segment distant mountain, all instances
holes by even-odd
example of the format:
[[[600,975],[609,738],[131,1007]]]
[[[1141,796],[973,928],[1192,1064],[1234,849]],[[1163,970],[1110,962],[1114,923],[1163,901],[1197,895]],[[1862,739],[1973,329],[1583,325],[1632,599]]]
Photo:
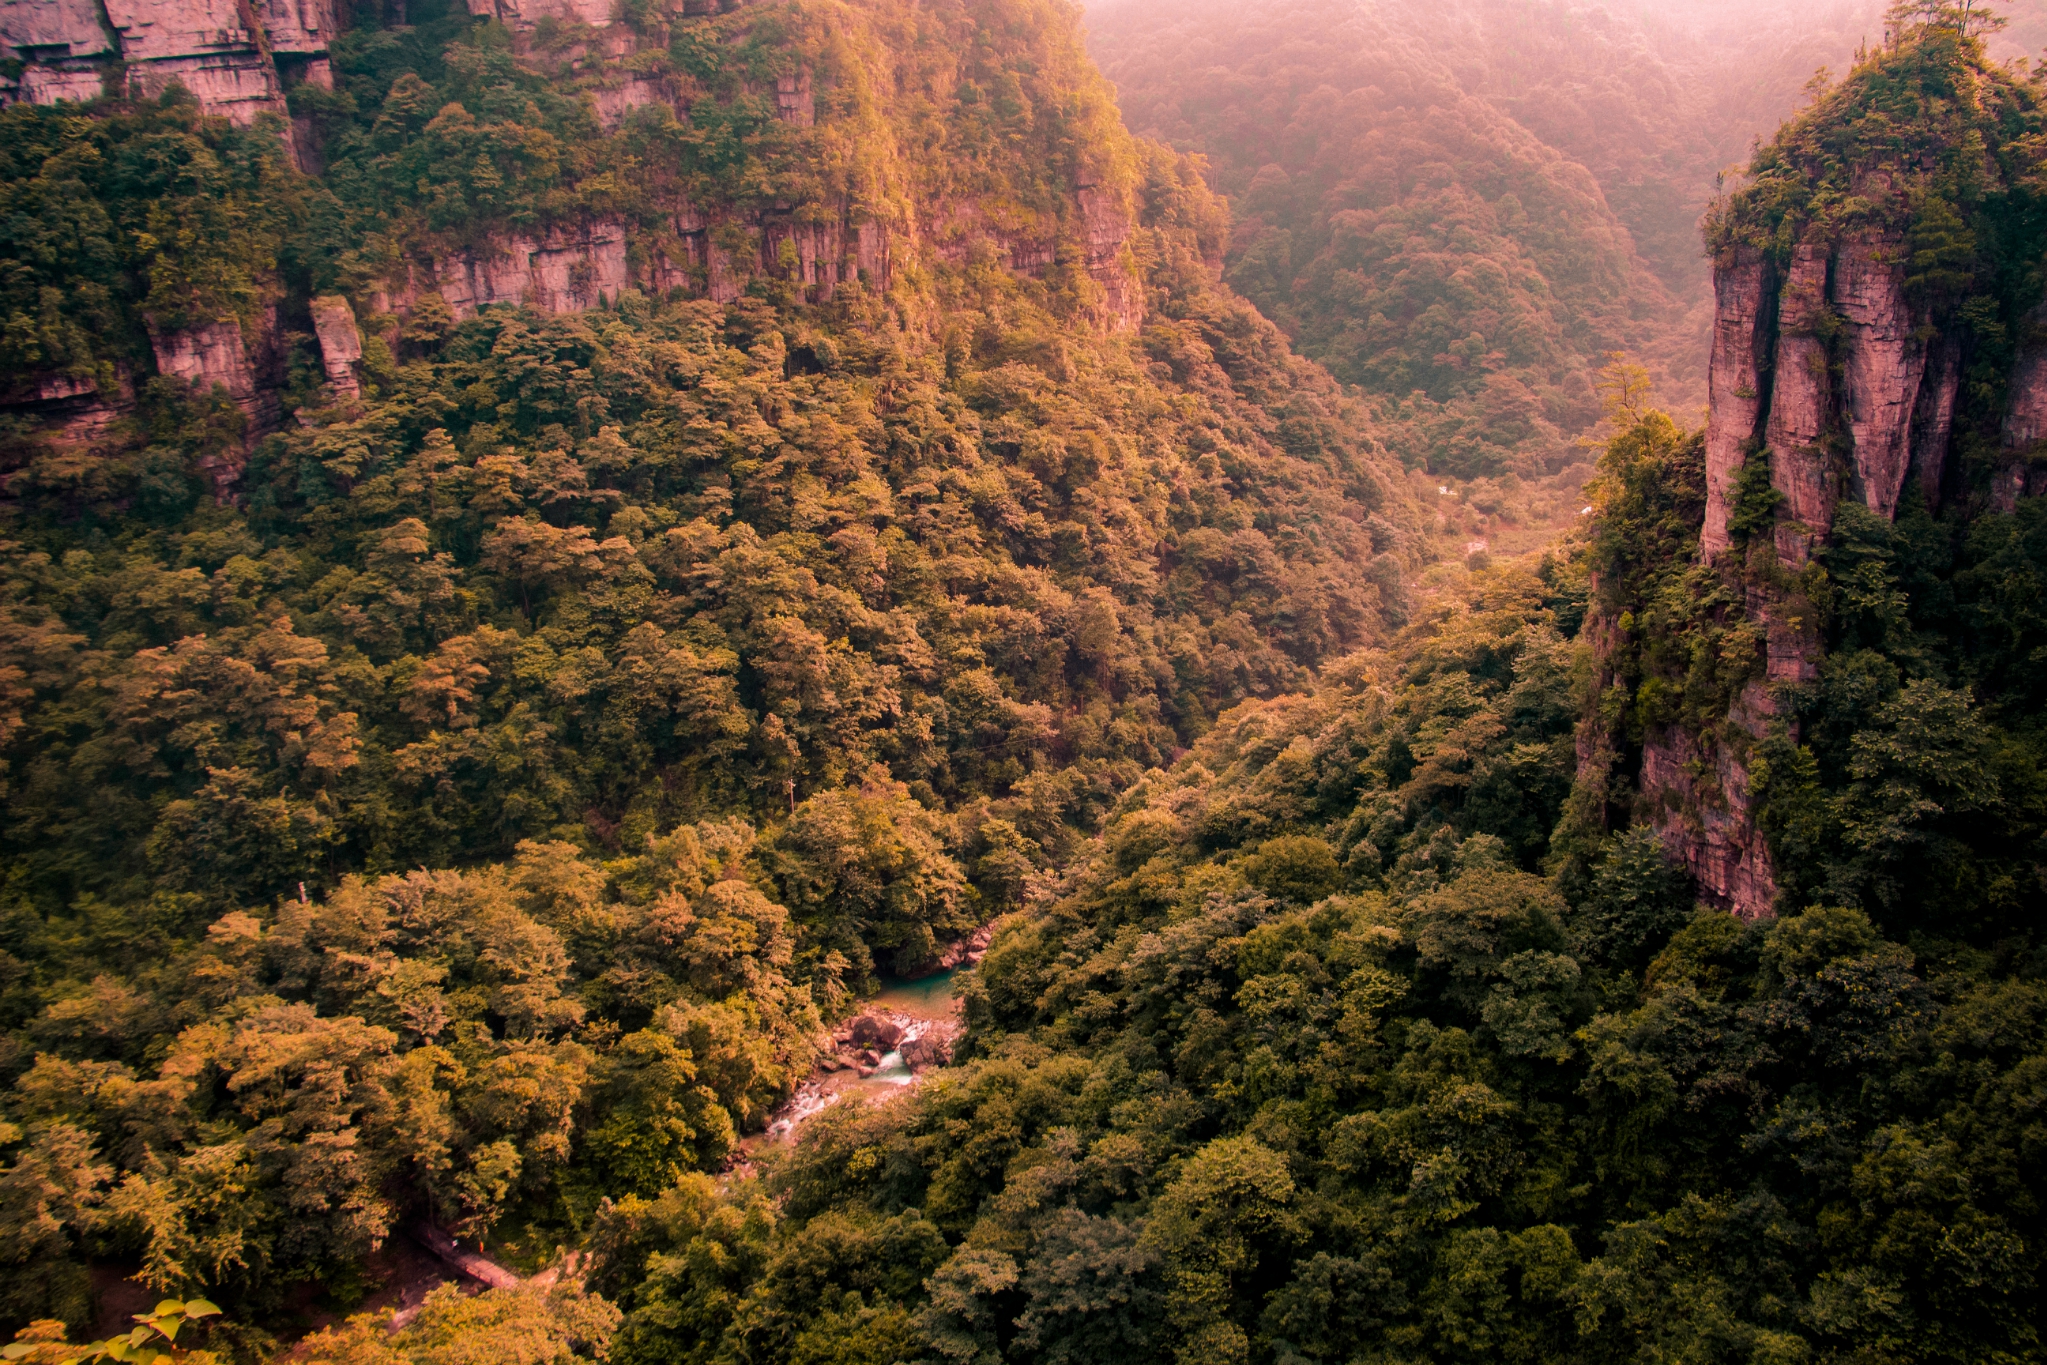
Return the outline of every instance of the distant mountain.
[[[1453,0],[1427,9],[1381,0],[1289,0],[1253,7],[1203,0],[1167,7],[1124,0],[1098,0],[1088,10],[1092,44],[1133,128],[1205,157],[1236,218],[1227,264],[1231,281],[1340,377],[1388,400],[1389,435],[1407,459],[1450,474],[1526,472],[1576,457],[1569,441],[1598,416],[1589,378],[1617,348],[1647,360],[1672,410],[1701,411],[1710,282],[1697,225],[1726,170],[1797,107],[1817,68],[1845,66],[1862,43],[1882,40],[1884,6],[1867,3],[1661,5]],[[2047,33],[2047,7],[2028,2],[2000,47],[2015,53],[2033,32]]]

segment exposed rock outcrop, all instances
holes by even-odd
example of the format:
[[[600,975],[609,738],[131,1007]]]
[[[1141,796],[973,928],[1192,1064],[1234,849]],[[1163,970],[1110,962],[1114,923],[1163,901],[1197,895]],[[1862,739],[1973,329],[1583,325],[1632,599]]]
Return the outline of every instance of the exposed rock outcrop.
[[[113,73],[120,48],[106,24],[97,0],[12,0],[0,6],[0,56],[24,63],[19,75],[11,79],[0,73],[0,103],[19,101],[41,104],[94,99],[103,94],[106,75]]]
[[[1828,254],[1823,247],[1803,245],[1796,248],[1780,294],[1772,387],[1765,438],[1772,462],[1773,485],[1785,498],[1775,537],[1779,558],[1791,565],[1803,564],[1830,527],[1837,491],[1829,454],[1823,444],[1829,433],[1833,394],[1826,341],[1819,335],[1827,304]],[[1733,481],[1723,476],[1723,488]]]
[[[150,319],[149,332],[157,373],[206,389],[220,387],[242,411],[246,420],[244,448],[220,452],[202,461],[202,469],[220,501],[232,499],[248,446],[278,425],[280,408],[277,386],[280,357],[274,352],[281,330],[274,310],[266,310],[257,325],[262,341],[261,354],[252,357],[240,322],[232,318],[167,329]]]
[[[587,91],[599,124],[607,132],[616,130],[639,109],[664,105],[675,108],[679,101],[673,86],[664,78],[629,72],[609,74],[604,83]]]
[[[2009,405],[2002,432],[2004,455],[1993,480],[1992,499],[2000,511],[2010,512],[2027,492],[2040,492],[2043,475],[2038,459],[2047,447],[2047,303],[2026,317],[2018,361],[2011,381]]]
[[[194,383],[223,386],[236,401],[252,400],[257,388],[239,324],[231,319],[202,323],[170,331],[151,325],[152,346],[159,374]]]
[[[360,387],[355,368],[363,356],[361,338],[353,310],[346,299],[338,296],[324,296],[313,300],[311,310],[316,339],[322,353],[323,365],[328,381],[338,395],[353,396],[359,393]]]
[[[1640,781],[1642,791],[1651,798],[1654,824],[1668,852],[1695,877],[1702,900],[1750,920],[1770,912],[1776,899],[1777,883],[1766,842],[1758,828],[1747,766],[1728,746],[1691,735],[1680,727],[1660,727],[1645,740]],[[1736,705],[1749,720],[1761,720],[1760,697],[1748,696]]]
[[[1937,504],[1946,486],[1962,359],[1958,342],[1928,325],[1906,297],[1903,244],[1895,235],[1868,234],[1831,246],[1807,243],[1795,247],[1781,283],[1754,252],[1721,263],[1716,272],[1717,307],[1710,378],[1712,408],[1706,445],[1708,504],[1701,548],[1710,562],[1729,547],[1727,525],[1737,479],[1759,436],[1771,462],[1773,484],[1784,498],[1774,539],[1781,561],[1795,568],[1829,535],[1840,497],[1853,495],[1886,520],[1895,516],[1906,487],[1914,481]],[[2023,352],[2013,386],[2005,443],[2015,451],[2047,437],[2047,344]]]
[[[349,299],[289,300],[282,281],[267,282],[275,304],[241,320],[150,329],[158,373],[205,386],[222,385],[248,415],[251,440],[277,427],[287,341],[278,308],[291,312],[296,333],[310,321],[331,392],[345,400],[361,391],[363,344],[356,318],[370,319],[385,344],[399,344],[402,320],[431,295],[459,322],[495,305],[568,313],[607,306],[627,291],[734,302],[758,279],[771,276],[817,304],[856,282],[883,294],[897,285],[899,272],[982,259],[988,254],[1016,274],[1043,280],[1057,269],[1104,329],[1132,332],[1143,324],[1144,301],[1129,244],[1136,225],[1127,187],[1085,171],[1075,173],[1059,211],[974,200],[919,202],[913,179],[865,189],[866,209],[849,190],[837,203],[675,203],[665,216],[556,222],[540,230],[415,239],[395,270]],[[18,78],[0,85],[0,99],[50,101],[110,93],[147,94],[181,83],[208,113],[246,124],[273,113],[302,171],[321,170],[311,121],[290,122],[285,93],[300,82],[332,88],[328,49],[341,24],[340,0],[7,0],[0,4],[0,54],[22,62]],[[503,25],[520,57],[584,94],[602,127],[615,128],[645,108],[664,104],[686,120],[688,79],[629,60],[646,40],[610,0],[464,0],[471,14]],[[793,129],[811,130],[820,118],[820,76],[807,64],[751,87]],[[83,422],[81,395],[44,399],[31,376],[0,397],[11,409]],[[240,462],[227,458],[209,473],[220,496],[230,496]],[[686,0],[685,16],[741,9],[740,0]],[[118,416],[120,399],[100,397],[94,412]]]
[[[1838,499],[1849,492],[1885,518],[1894,516],[1908,478],[1916,468],[1924,485],[1940,487],[1959,377],[1959,355],[1942,344],[1929,371],[1929,348],[1905,296],[1902,246],[1895,237],[1864,236],[1831,249],[1821,244],[1799,244],[1772,299],[1773,271],[1753,252],[1722,264],[1716,272],[1717,307],[1709,382],[1712,406],[1707,439],[1708,507],[1701,548],[1710,561],[1729,546],[1727,523],[1738,476],[1759,433],[1771,460],[1774,485],[1785,498],[1775,542],[1785,564],[1802,565],[1829,533]],[[1850,462],[1837,466],[1835,451],[1845,449]]]
[[[51,447],[75,453],[89,453],[112,437],[117,424],[134,410],[133,376],[125,362],[112,367],[112,382],[102,391],[103,376],[88,378],[62,373],[20,377],[5,387],[0,409],[33,424]]]
[[[438,289],[458,318],[473,316],[477,309],[494,304],[529,304],[544,311],[560,313],[586,310],[615,297],[632,282],[627,269],[626,230],[616,222],[596,222],[579,231],[558,231],[540,240],[513,237],[497,251],[469,252],[437,262],[435,273]]]
[[[885,1015],[862,1015],[852,1022],[848,1034],[851,1042],[856,1046],[873,1048],[879,1051],[893,1050],[905,1035],[905,1030]]]
[[[1870,509],[1886,519],[1894,518],[1912,461],[1915,408],[1922,400],[1928,350],[1905,297],[1904,247],[1900,238],[1864,235],[1842,243],[1836,254],[1831,294],[1844,326],[1842,404],[1854,462],[1853,490]]]
[[[339,21],[338,0],[256,0],[254,11],[266,35],[268,49],[276,59],[324,57],[337,30]]]
[[[1766,457],[1779,502],[1767,547],[1775,561],[1750,559],[1742,569],[1743,612],[1765,630],[1767,667],[1740,694],[1714,735],[1656,726],[1644,740],[1638,791],[1669,852],[1694,872],[1704,899],[1747,917],[1771,912],[1778,880],[1756,820],[1746,755],[1751,744],[1788,720],[1780,689],[1817,680],[1823,651],[1818,615],[1795,576],[1830,539],[1842,498],[1856,498],[1880,517],[1893,519],[1906,496],[1922,496],[1937,509],[1958,487],[1952,452],[1964,359],[1961,335],[1940,325],[1908,294],[1903,237],[1895,233],[1864,232],[1836,242],[1802,241],[1776,264],[1754,249],[1737,251],[1718,263],[1710,384],[1712,406],[1705,441],[1707,504],[1701,535],[1702,556],[1712,564],[1735,548],[1730,526],[1745,465]],[[1992,502],[2006,510],[2047,486],[2047,307],[2024,330],[2003,424],[2004,458],[1991,483]],[[1592,745],[1581,762],[1590,772],[1613,757]],[[1871,181],[1870,194],[1887,193],[1887,185]]]
[[[264,113],[286,116],[285,90],[303,79],[329,86],[328,45],[338,28],[336,0],[9,0],[0,6],[0,54],[24,63],[20,77],[0,89],[0,102],[16,100],[42,104],[99,97],[110,80],[128,93],[153,96],[175,83],[191,91],[205,111],[247,125]],[[287,140],[303,168],[314,154],[304,130],[285,124]]]
[[[777,115],[781,121],[805,128],[815,125],[815,105],[812,73],[807,68],[795,74],[778,77],[776,89]]]
[[[965,966],[977,966],[986,955],[992,943],[996,925],[992,922],[979,928],[967,938],[948,945],[939,958],[940,970],[950,970]]]
[[[0,38],[21,58],[35,62],[111,55],[115,50],[112,37],[104,25],[98,0],[10,0],[0,8]]]
[[[467,0],[470,13],[479,17],[495,19],[517,33],[530,32],[544,20],[552,19],[564,23],[582,24],[597,28],[608,28],[614,19],[614,0]]]
[[[920,1074],[928,1070],[949,1065],[952,1060],[955,1041],[955,1030],[933,1027],[924,1034],[901,1044],[900,1051],[903,1060],[913,1073]]]
[[[1911,473],[1929,508],[1938,510],[1946,499],[1954,471],[1947,457],[1951,445],[1961,378],[1961,344],[1955,337],[1941,336],[1931,342],[1920,402],[1913,409]]]
[[[1759,253],[1752,253],[1715,273],[1716,308],[1709,375],[1710,415],[1706,438],[1709,502],[1701,541],[1708,560],[1717,556],[1729,543],[1727,523],[1735,475],[1745,461],[1750,445],[1760,434],[1776,304],[1774,272]]]

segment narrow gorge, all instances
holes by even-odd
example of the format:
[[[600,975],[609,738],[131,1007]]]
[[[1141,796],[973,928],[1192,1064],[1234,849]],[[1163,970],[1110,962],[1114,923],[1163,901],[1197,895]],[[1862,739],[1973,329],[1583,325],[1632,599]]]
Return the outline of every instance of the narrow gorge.
[[[968,0],[0,0],[0,1335],[25,1365],[1140,1365],[2019,1365],[2042,1358],[2047,1162],[2047,85],[2012,53],[2042,32],[2038,2],[1763,0],[1275,0],[1264,7]]]

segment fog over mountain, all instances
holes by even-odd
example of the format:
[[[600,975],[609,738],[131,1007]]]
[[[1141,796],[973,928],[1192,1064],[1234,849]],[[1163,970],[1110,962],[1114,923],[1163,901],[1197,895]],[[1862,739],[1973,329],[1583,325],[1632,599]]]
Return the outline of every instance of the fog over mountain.
[[[1802,104],[1821,70],[1843,70],[1886,33],[1884,3],[1572,3],[1454,0],[1426,7],[1380,0],[1287,0],[1253,7],[1208,0],[1161,6],[1131,0],[1096,0],[1086,8],[1091,43],[1133,129],[1208,158],[1214,182],[1234,208],[1228,278],[1341,378],[1398,401],[1419,390],[1435,401],[1403,453],[1448,473],[1500,472],[1518,459],[1538,467],[1597,414],[1586,377],[1616,348],[1649,362],[1664,401],[1685,412],[1701,409],[1711,278],[1699,235],[1699,217],[1756,144]],[[1461,222],[1474,237],[1452,242],[1440,231],[1374,249],[1359,242],[1359,210],[1408,221]],[[2047,6],[2024,0],[1992,47],[2008,59],[2047,43]],[[1483,302],[1436,286],[1484,260],[1505,273]],[[1379,287],[1338,283],[1363,265]]]

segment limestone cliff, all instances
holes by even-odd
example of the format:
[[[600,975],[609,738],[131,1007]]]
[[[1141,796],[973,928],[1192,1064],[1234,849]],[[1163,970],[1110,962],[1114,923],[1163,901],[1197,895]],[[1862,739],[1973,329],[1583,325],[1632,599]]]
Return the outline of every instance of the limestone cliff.
[[[488,50],[510,53],[520,79],[544,83],[561,107],[582,110],[556,131],[519,133],[552,150],[577,137],[613,158],[589,193],[558,185],[512,212],[481,205],[468,216],[374,201],[356,206],[360,232],[377,234],[375,262],[315,275],[311,289],[279,277],[255,280],[261,303],[149,329],[147,353],[157,374],[222,387],[248,415],[251,442],[287,416],[280,399],[291,345],[310,345],[337,401],[351,398],[376,357],[401,349],[408,318],[421,308],[459,322],[495,305],[567,313],[608,306],[627,292],[733,301],[762,280],[819,305],[853,282],[884,295],[905,288],[925,300],[909,311],[930,318],[934,273],[989,265],[1073,290],[1102,329],[1135,331],[1145,308],[1131,249],[1137,186],[1128,142],[1106,94],[1063,110],[1058,153],[1019,161],[1019,126],[1001,132],[1011,167],[932,153],[944,130],[932,99],[969,99],[1011,121],[1031,118],[1029,103],[982,95],[967,71],[974,45],[929,42],[931,24],[977,22],[958,6],[941,20],[868,3],[756,33],[761,8],[729,0],[692,0],[631,22],[613,0],[464,0],[434,22],[459,34],[464,6],[476,26],[495,25]],[[248,127],[269,113],[303,174],[325,175],[313,119],[290,120],[285,96],[298,84],[337,89],[328,49],[347,10],[331,0],[17,0],[0,8],[0,43],[24,66],[4,98],[28,103],[144,97],[179,83],[206,112]],[[53,398],[55,375],[0,392],[0,403],[43,416],[66,441],[98,440],[125,399],[84,389]],[[694,179],[663,159],[697,146],[702,125],[753,127],[746,135],[775,161]],[[1025,66],[1072,63],[1069,87],[1096,82],[1075,33]],[[463,131],[475,116],[447,95],[430,95],[416,123]],[[336,90],[363,110],[358,140],[394,88],[387,81]],[[428,174],[462,173],[506,144],[479,143],[427,165]],[[744,51],[746,56],[678,62],[675,51]],[[928,92],[914,117],[899,108],[904,89]],[[221,495],[233,496],[233,462],[215,472]]]
[[[1824,560],[1842,507],[1852,501],[1890,522],[1910,498],[1960,517],[1976,509],[2008,510],[2047,483],[2038,459],[2047,442],[2047,313],[2034,306],[2016,327],[2002,318],[2027,305],[2018,276],[1986,253],[1968,215],[2019,189],[2025,152],[1997,152],[2000,77],[1950,35],[1880,52],[1757,156],[1752,185],[1721,205],[1707,232],[1717,257],[1700,561],[1738,606],[1710,609],[1744,619],[1763,642],[1754,670],[1713,723],[1646,723],[1639,759],[1639,806],[1698,880],[1703,898],[1748,917],[1771,912],[1778,882],[1750,788],[1753,746],[1775,732],[1797,739],[1796,698],[1820,680],[1825,655]],[[1865,104],[1891,97],[1905,76],[1967,91],[1984,123],[1969,136],[1932,123],[1917,129],[1920,145],[1880,143],[1855,151]],[[1964,468],[1962,432],[1978,455]]]
[[[537,235],[507,234],[449,251],[419,251],[367,301],[373,312],[402,315],[426,293],[438,292],[458,319],[494,303],[522,303],[554,312],[584,310],[626,288],[700,294],[728,303],[761,274],[791,273],[811,301],[825,301],[846,283],[862,280],[887,291],[901,266],[927,261],[959,266],[989,248],[1004,269],[1043,279],[1070,247],[1099,292],[1098,316],[1110,330],[1135,330],[1144,308],[1124,249],[1132,231],[1129,188],[1082,164],[1071,174],[1064,213],[1024,215],[976,197],[928,197],[916,183],[917,168],[904,165],[878,193],[803,204],[784,199],[763,203],[677,197],[655,220],[595,220]],[[466,0],[472,14],[504,24],[528,57],[584,91],[601,126],[613,130],[634,117],[691,119],[690,82],[646,71],[647,39],[616,18],[611,0]],[[817,74],[807,62],[752,91],[791,129],[818,127]],[[840,118],[829,134],[873,138],[888,122]],[[740,0],[689,0],[680,10],[685,17],[736,12]],[[551,22],[574,41],[540,41],[541,25]],[[888,76],[889,83],[925,76],[904,71]]]
[[[300,81],[331,85],[327,46],[339,27],[337,0],[10,0],[0,7],[0,51],[24,65],[11,85],[0,85],[0,102],[15,100],[38,103],[157,93],[175,82],[190,90],[207,110],[245,124],[266,113],[286,116],[285,92]],[[286,133],[303,165],[312,154],[301,134],[286,125]]]
[[[1893,518],[1910,480],[1935,494],[1945,482],[1958,379],[1958,346],[1944,341],[1906,298],[1903,242],[1894,234],[1864,232],[1835,241],[1799,241],[1779,264],[1751,250],[1717,264],[1707,457],[1708,500],[1700,550],[1709,565],[1734,550],[1730,528],[1743,472],[1752,460],[1766,461],[1777,500],[1773,528],[1761,549],[1772,569],[1750,580],[1746,608],[1766,629],[1762,676],[1738,694],[1718,735],[1694,734],[1679,726],[1652,727],[1644,742],[1639,786],[1669,849],[1686,863],[1707,899],[1749,917],[1770,911],[1777,889],[1766,843],[1756,823],[1744,754],[1781,717],[1775,689],[1816,681],[1823,651],[1815,612],[1795,586],[1795,576],[1825,545],[1842,499],[1856,498],[1882,518]]]

